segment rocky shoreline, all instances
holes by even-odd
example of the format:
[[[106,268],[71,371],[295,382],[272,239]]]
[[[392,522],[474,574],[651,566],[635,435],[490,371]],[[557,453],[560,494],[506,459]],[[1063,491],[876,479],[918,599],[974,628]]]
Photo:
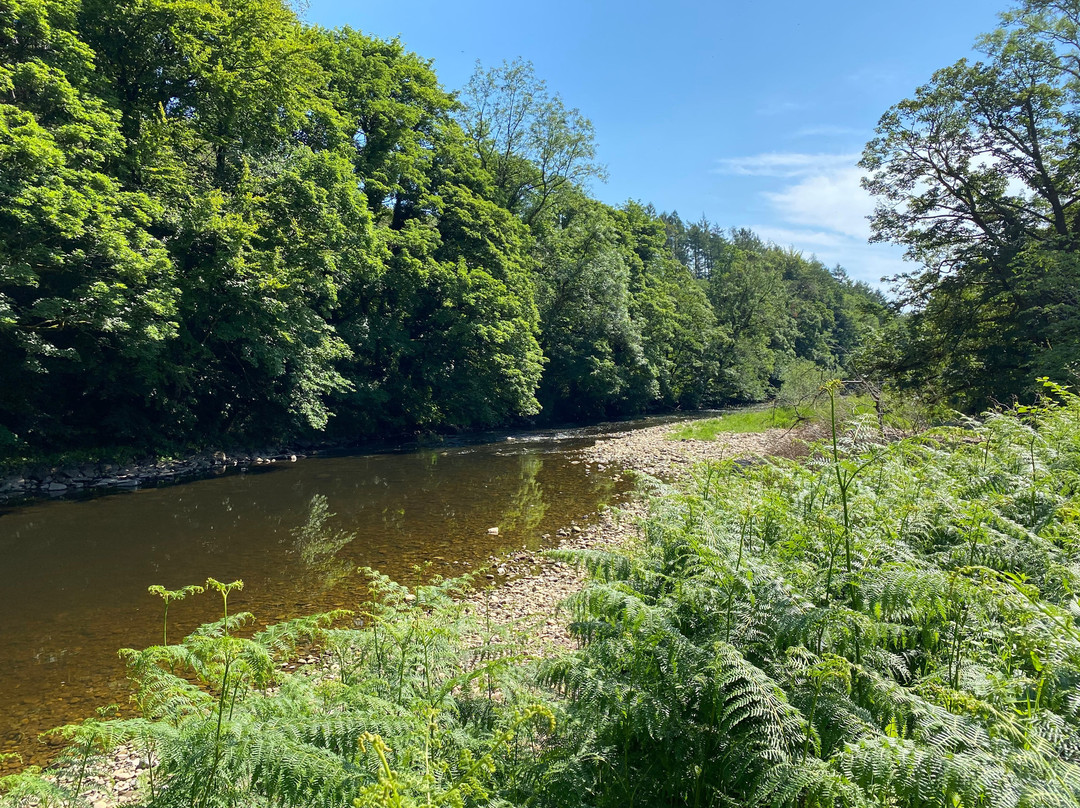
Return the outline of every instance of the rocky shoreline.
[[[574,646],[561,605],[584,584],[585,575],[579,568],[544,553],[521,550],[491,560],[492,578],[498,573],[500,585],[473,593],[470,607],[481,610],[497,624],[515,623],[529,638],[537,654]],[[664,480],[674,480],[688,473],[696,464],[710,460],[733,459],[752,460],[772,455],[789,456],[800,454],[806,434],[785,430],[725,435],[714,441],[668,440],[670,424],[603,435],[593,446],[582,450],[582,461],[616,466]],[[638,539],[639,526],[648,506],[641,496],[621,507],[604,510],[586,524],[571,524],[560,530],[557,549],[615,549]],[[137,801],[139,776],[149,763],[132,747],[120,747],[85,780],[84,797],[93,808],[113,808]],[[316,653],[299,659],[300,666],[308,666],[315,673],[323,661]],[[58,771],[56,776],[65,780],[69,773]]]
[[[18,503],[36,499],[55,499],[75,496],[95,491],[130,490],[153,485],[161,485],[221,474],[233,469],[245,470],[248,466],[292,462],[304,456],[295,452],[226,454],[218,450],[181,459],[163,459],[140,463],[93,463],[59,466],[26,466],[17,473],[0,479],[0,505]]]
[[[668,440],[671,424],[604,435],[582,453],[584,462],[615,466],[669,482],[687,474],[697,464],[711,460],[734,459],[752,460],[768,456],[787,456],[800,453],[803,434],[780,429],[759,433],[728,434],[715,441]],[[548,557],[544,552],[519,551],[501,559],[491,558],[492,564],[505,578],[504,583],[489,593],[476,593],[473,601],[488,610],[494,622],[503,624],[524,620],[530,635],[540,647],[573,647],[561,606],[565,600],[581,588],[586,576],[578,567]],[[637,539],[639,522],[647,515],[647,504],[641,496],[620,507],[602,511],[595,520],[582,526],[574,524],[560,532],[558,550],[615,549]]]
[[[183,482],[269,464],[293,462],[313,454],[349,448],[344,444],[325,443],[269,448],[259,451],[208,451],[181,458],[154,458],[136,462],[92,462],[55,465],[28,464],[15,471],[0,472],[0,506],[22,504],[38,500],[74,498],[112,490],[128,490]],[[791,446],[791,435],[783,429],[761,433],[729,434],[721,443],[689,440],[666,441],[670,426],[660,426],[611,433],[599,438],[595,449],[585,453],[588,460],[621,466],[660,477],[667,475],[671,468],[720,456],[726,451],[728,457],[739,455],[786,454]],[[386,448],[389,444],[378,444],[376,448]]]

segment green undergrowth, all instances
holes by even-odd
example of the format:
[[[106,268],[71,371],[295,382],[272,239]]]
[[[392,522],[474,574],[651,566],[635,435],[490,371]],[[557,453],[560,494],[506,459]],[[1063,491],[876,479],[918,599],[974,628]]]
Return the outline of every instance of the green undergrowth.
[[[646,525],[646,547],[636,556],[585,554],[596,581],[572,602],[582,650],[550,663],[545,676],[568,700],[555,769],[597,805],[1012,807],[1080,805],[1080,635],[1076,594],[1080,589],[1080,399],[1057,388],[1058,402],[882,445],[876,424],[856,421],[803,463],[779,462],[744,469],[731,462],[705,466],[688,486],[661,489]]]
[[[71,785],[65,794],[33,773],[0,779],[6,805],[76,805],[79,775],[106,746],[125,739],[158,762],[141,775],[146,806],[619,806],[775,806],[779,808],[1076,808],[1080,795],[1080,397],[1052,386],[1044,403],[885,444],[872,416],[841,424],[829,389],[829,437],[801,462],[777,460],[748,468],[730,461],[705,465],[685,484],[655,487],[641,542],[617,552],[555,552],[590,569],[591,583],[567,605],[578,649],[531,663],[512,634],[462,606],[463,579],[410,589],[375,576],[377,599],[351,618],[363,624],[341,629],[330,615],[293,621],[241,639],[234,630],[247,616],[226,614],[229,585],[211,582],[222,598],[223,618],[176,644],[127,652],[141,718],[121,721],[94,720],[62,730],[73,741]],[[279,663],[306,641],[322,645],[333,661],[325,681],[284,671]]]
[[[152,464],[156,462],[179,460],[191,457],[204,450],[194,444],[183,444],[178,442],[160,441],[154,444],[148,443],[142,446],[130,445],[111,445],[52,452],[37,451],[24,446],[6,446],[0,441],[0,476],[20,474],[29,470],[54,469],[65,469],[87,465],[110,464],[117,466]]]
[[[66,468],[85,465],[95,465],[99,463],[111,463],[117,465],[128,465],[136,462],[136,458],[145,456],[146,452],[141,452],[131,447],[108,447],[95,450],[84,450],[52,453],[12,450],[5,451],[4,447],[0,445],[0,475],[13,475],[27,469],[54,468]]]
[[[151,765],[143,772],[140,806],[322,806],[507,805],[500,794],[520,795],[517,774],[541,732],[550,732],[552,713],[521,684],[533,680],[510,633],[468,610],[461,597],[469,586],[469,578],[442,580],[410,589],[367,569],[373,600],[357,614],[341,611],[292,620],[245,637],[238,634],[253,619],[249,613],[229,614],[228,594],[243,584],[213,581],[172,591],[151,587],[165,602],[162,641],[168,643],[168,603],[212,589],[221,595],[222,616],[176,644],[124,650],[140,717],[120,720],[93,719],[55,731],[71,743],[62,762],[68,775],[61,786],[35,768],[0,779],[0,804],[7,806],[72,806],[84,804],[87,773],[116,745],[128,742]],[[322,676],[286,672],[282,663],[315,643],[330,661]]]
[[[706,419],[686,424],[675,429],[667,436],[671,440],[715,440],[720,434],[760,432],[768,429],[793,427],[799,421],[799,416],[793,407],[768,407],[768,408],[748,410],[730,413],[719,417]]]
[[[744,409],[724,414],[718,417],[699,420],[679,426],[667,435],[669,440],[715,440],[723,434],[761,432],[771,429],[789,429],[803,423],[825,423],[830,419],[832,402],[836,404],[838,417],[844,421],[855,417],[877,413],[877,407],[870,395],[837,395],[832,400],[821,388],[815,395],[797,405],[777,402],[769,406]],[[912,420],[890,406],[883,412],[881,417],[886,426],[907,429],[912,428]]]

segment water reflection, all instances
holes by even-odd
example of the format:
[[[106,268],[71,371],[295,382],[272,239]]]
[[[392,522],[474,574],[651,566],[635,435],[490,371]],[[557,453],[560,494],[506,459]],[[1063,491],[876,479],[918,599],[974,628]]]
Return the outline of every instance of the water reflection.
[[[304,574],[311,579],[311,585],[325,591],[339,584],[353,572],[353,566],[347,559],[338,557],[338,553],[357,538],[356,532],[329,525],[328,521],[337,515],[330,512],[326,496],[322,494],[315,494],[311,497],[306,521],[292,531],[295,549],[307,569]]]
[[[103,703],[127,703],[127,686],[115,651],[122,647],[141,647],[161,640],[160,603],[146,592],[152,583],[175,589],[213,577],[224,582],[242,578],[246,588],[230,597],[230,609],[252,611],[262,624],[317,610],[354,606],[363,596],[364,580],[354,571],[364,564],[410,582],[413,566],[430,564],[430,574],[453,575],[472,569],[506,548],[541,545],[541,536],[586,515],[619,494],[621,483],[573,460],[582,440],[538,440],[365,456],[321,458],[167,488],[112,495],[89,501],[40,503],[0,515],[0,752],[13,750],[40,761],[43,748],[34,740],[39,731],[87,715]],[[169,632],[177,637],[216,615],[214,601],[204,595],[170,605]]]
[[[505,528],[515,533],[533,533],[539,527],[546,512],[546,506],[539,477],[544,461],[540,455],[522,453],[518,455],[520,466],[520,473],[518,489],[511,496],[501,521]]]

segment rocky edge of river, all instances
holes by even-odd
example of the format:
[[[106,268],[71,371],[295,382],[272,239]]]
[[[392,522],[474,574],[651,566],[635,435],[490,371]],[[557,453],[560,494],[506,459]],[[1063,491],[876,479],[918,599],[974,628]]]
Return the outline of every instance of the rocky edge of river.
[[[215,451],[181,459],[157,459],[140,463],[90,463],[59,466],[30,465],[13,474],[0,478],[0,504],[32,499],[68,497],[94,491],[134,489],[151,485],[165,484],[222,473],[235,468],[244,471],[248,466],[292,462],[303,456],[293,452],[244,453],[227,455],[223,452]]]

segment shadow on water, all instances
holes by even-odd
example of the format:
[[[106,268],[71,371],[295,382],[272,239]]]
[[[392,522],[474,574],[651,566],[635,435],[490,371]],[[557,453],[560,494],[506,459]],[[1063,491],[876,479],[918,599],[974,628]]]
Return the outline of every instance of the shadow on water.
[[[161,602],[146,592],[153,583],[172,589],[213,577],[224,582],[243,578],[246,588],[230,597],[230,609],[253,611],[260,625],[319,610],[355,606],[363,596],[364,581],[355,568],[367,564],[407,583],[415,582],[415,565],[430,564],[427,574],[455,575],[481,566],[492,555],[513,548],[543,546],[545,536],[619,498],[628,487],[613,470],[603,472],[580,461],[577,452],[605,430],[632,428],[626,423],[586,429],[502,435],[497,442],[455,441],[404,452],[319,457],[217,478],[78,501],[45,502],[12,509],[0,516],[0,558],[3,562],[0,632],[0,752],[18,751],[26,762],[42,762],[50,749],[36,739],[40,731],[90,715],[99,705],[128,703],[128,686],[116,650],[160,642]],[[169,613],[170,635],[178,637],[217,614],[214,600],[205,595],[171,605]]]

